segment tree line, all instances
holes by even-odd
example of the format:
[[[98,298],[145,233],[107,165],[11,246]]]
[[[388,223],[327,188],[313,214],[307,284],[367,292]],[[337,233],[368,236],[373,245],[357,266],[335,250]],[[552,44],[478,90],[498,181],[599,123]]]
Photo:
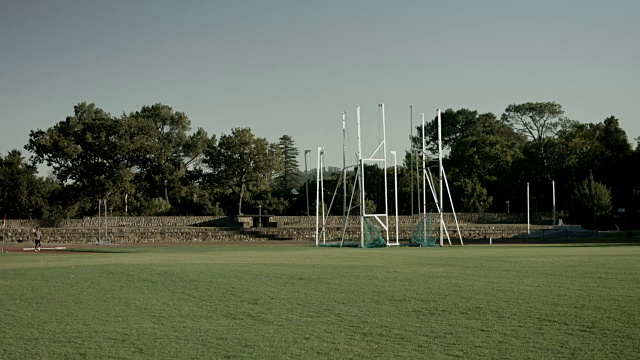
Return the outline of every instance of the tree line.
[[[45,130],[31,130],[25,149],[32,155],[27,160],[18,149],[0,157],[1,211],[9,218],[62,219],[96,215],[99,201],[105,201],[112,215],[225,215],[265,213],[279,215],[306,215],[306,185],[311,189],[311,210],[315,212],[315,179],[302,173],[298,161],[300,153],[290,135],[282,135],[275,144],[253,134],[250,128],[234,128],[229,134],[209,135],[202,127],[193,131],[187,115],[163,104],[144,106],[138,111],[114,117],[93,104],[84,102],[75,106],[73,115]],[[529,182],[531,189],[531,212],[549,212],[552,207],[552,181],[555,185],[559,215],[574,223],[624,225],[637,221],[640,208],[640,146],[633,147],[616,118],[612,116],[595,125],[565,118],[561,105],[554,102],[511,104],[500,117],[467,109],[448,109],[442,113],[442,145],[446,153],[444,164],[457,212],[526,212],[525,186]],[[417,191],[423,188],[422,169],[416,168],[424,160],[428,167],[436,166],[437,124],[434,118],[424,127],[426,151],[422,151],[422,126],[418,125],[402,164],[398,168],[398,213],[406,215],[418,212]],[[365,165],[366,208],[378,212],[384,204],[384,171],[391,180],[388,193],[390,207],[394,207],[393,168],[383,169],[375,165]],[[357,202],[346,202],[341,191],[334,191],[346,182],[348,197],[353,192],[355,172],[349,171],[345,182],[341,169],[325,169],[325,208],[335,214],[343,214],[343,202],[357,209]],[[48,177],[38,176],[37,166],[45,163],[51,171]]]
[[[443,146],[450,152],[444,162],[454,181],[453,187],[462,211],[477,212],[503,212],[511,205],[511,211],[526,212],[525,186],[529,182],[531,190],[531,211],[551,211],[553,207],[553,188],[555,184],[555,199],[560,216],[575,223],[581,223],[589,226],[608,227],[637,223],[640,200],[640,149],[637,143],[634,149],[616,117],[611,116],[598,123],[583,123],[566,117],[561,105],[554,102],[529,103],[509,105],[499,118],[491,113],[482,114],[468,109],[446,110],[442,115]],[[437,127],[432,121],[425,130],[428,138],[435,139]],[[430,146],[437,146],[432,140]]]

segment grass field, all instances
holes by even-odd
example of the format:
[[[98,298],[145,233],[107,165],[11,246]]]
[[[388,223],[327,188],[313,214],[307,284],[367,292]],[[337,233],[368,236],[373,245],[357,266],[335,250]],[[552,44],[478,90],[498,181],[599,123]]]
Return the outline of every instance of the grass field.
[[[223,359],[227,358],[298,359],[504,358],[509,359],[640,359],[640,245],[596,245],[510,246],[479,246],[428,248],[337,249],[300,246],[257,246],[101,247],[97,253],[0,253],[0,359]]]

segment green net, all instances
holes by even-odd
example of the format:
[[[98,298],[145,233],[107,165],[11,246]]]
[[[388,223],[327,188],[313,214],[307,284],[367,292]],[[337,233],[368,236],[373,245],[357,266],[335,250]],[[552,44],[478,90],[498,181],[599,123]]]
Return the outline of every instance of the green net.
[[[363,222],[364,238],[364,248],[371,248],[384,247],[387,245],[386,242],[382,236],[379,228],[368,218],[364,218]],[[325,247],[361,247],[361,239],[359,238],[357,239],[346,239],[341,242],[336,242],[321,244],[318,246]]]
[[[368,218],[364,218],[364,244],[366,248],[384,247],[386,246],[386,242],[382,236],[379,228]]]
[[[437,238],[434,234],[433,227],[433,218],[432,213],[427,213],[420,216],[418,221],[414,227],[412,233],[412,237],[410,241],[410,245],[415,246],[437,246],[436,239]]]

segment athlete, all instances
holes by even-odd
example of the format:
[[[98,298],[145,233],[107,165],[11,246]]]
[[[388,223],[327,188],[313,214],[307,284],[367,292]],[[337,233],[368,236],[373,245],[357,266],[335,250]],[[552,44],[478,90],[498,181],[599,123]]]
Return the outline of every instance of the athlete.
[[[34,235],[34,241],[35,245],[34,249],[36,252],[40,251],[41,246],[41,242],[42,234],[39,229],[40,228],[34,228],[36,229],[32,229],[32,231]]]

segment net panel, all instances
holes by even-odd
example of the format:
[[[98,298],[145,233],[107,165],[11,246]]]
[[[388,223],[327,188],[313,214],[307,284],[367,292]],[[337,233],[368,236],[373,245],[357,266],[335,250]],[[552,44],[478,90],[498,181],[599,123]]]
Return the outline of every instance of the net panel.
[[[417,222],[412,231],[412,236],[410,241],[410,245],[415,246],[438,246],[436,241],[438,237],[434,235],[433,221],[433,217],[432,213],[427,213],[420,216]]]
[[[382,236],[379,227],[374,224],[369,218],[364,218],[364,246],[367,248],[384,247],[386,246],[386,242]]]
[[[364,234],[364,247],[369,248],[386,247],[386,242],[382,236],[381,232],[379,227],[374,224],[369,218],[364,218],[363,226]],[[354,247],[361,248],[361,240],[352,238],[353,239],[346,239],[342,242],[336,242],[328,243],[317,245],[323,247]]]

